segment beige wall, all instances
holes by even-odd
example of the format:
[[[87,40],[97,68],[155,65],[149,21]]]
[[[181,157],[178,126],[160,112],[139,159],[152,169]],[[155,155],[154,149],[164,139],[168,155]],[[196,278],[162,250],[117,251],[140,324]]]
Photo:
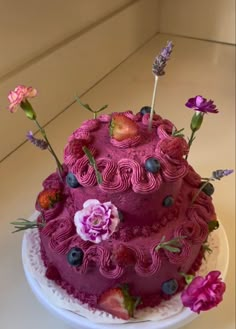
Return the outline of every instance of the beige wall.
[[[24,141],[27,130],[35,130],[34,126],[20,111],[14,115],[5,110],[7,103],[7,93],[18,84],[32,85],[39,90],[39,96],[33,101],[40,123],[46,124],[68,106],[74,99],[75,94],[82,95],[142,45],[160,31],[162,32],[231,43],[235,43],[235,32],[234,25],[235,19],[234,0],[72,0],[68,1],[62,0],[0,0],[0,39],[1,43],[0,66],[0,161]],[[91,104],[96,107],[102,104]]]
[[[33,123],[26,119],[22,111],[12,114],[5,110],[7,103],[7,93],[18,84],[32,85],[39,90],[39,96],[32,101],[41,124],[45,124],[62,111],[74,100],[76,94],[82,95],[132,53],[156,34],[159,28],[158,11],[158,0],[138,0],[134,1],[116,0],[72,0],[68,1],[56,0],[30,0],[4,0],[0,0],[1,49],[0,74],[0,160],[2,159],[24,141],[27,130],[35,131]],[[102,104],[91,104],[95,107]]]
[[[197,38],[199,38],[235,44],[235,0],[160,0],[161,15],[160,20],[160,32],[169,33]]]
[[[132,0],[117,0],[113,1],[107,0],[47,0],[0,0],[0,34],[1,46],[0,77],[2,77],[33,58],[40,56],[46,51],[55,47],[76,35],[92,24],[97,22],[103,18],[108,16],[125,5],[129,4]]]

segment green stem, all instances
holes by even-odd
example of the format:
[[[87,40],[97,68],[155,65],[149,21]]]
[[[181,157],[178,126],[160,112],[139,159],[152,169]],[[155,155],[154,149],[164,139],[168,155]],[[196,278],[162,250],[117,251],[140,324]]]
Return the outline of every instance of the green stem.
[[[190,148],[193,142],[195,133],[197,131],[193,130],[192,131],[191,136],[190,136],[188,144],[190,150]],[[188,158],[189,153],[185,156],[185,160],[189,159]]]
[[[212,179],[213,178],[209,178],[203,183],[205,184],[202,184],[200,188],[199,188],[197,192],[194,196],[192,200],[192,205],[194,203],[200,193],[204,188]]]
[[[40,131],[44,139],[47,143],[48,144],[48,148],[50,152],[53,156],[56,162],[59,172],[60,178],[62,179],[61,175],[63,171],[63,168],[52,147],[46,135],[46,133],[42,126],[41,126],[37,120],[36,118],[35,120],[34,120]]]

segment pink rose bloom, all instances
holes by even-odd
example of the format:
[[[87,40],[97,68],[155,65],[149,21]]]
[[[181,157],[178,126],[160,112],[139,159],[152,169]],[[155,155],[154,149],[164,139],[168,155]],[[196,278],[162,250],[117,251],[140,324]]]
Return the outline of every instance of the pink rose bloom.
[[[76,212],[74,217],[74,221],[78,235],[84,240],[86,241],[88,240],[95,243],[99,243],[104,240],[108,239],[114,232],[116,228],[120,221],[119,217],[118,210],[111,202],[100,203],[97,199],[91,199],[86,201],[83,205],[83,209]]]
[[[224,282],[219,277],[221,273],[218,271],[210,271],[205,278],[199,276],[194,278],[193,280],[182,293],[181,296],[182,302],[185,307],[189,307],[193,312],[200,313],[200,311],[206,311],[218,305],[222,301],[223,297],[223,293],[225,292],[226,286]]]
[[[8,109],[13,113],[17,111],[18,106],[20,106],[21,102],[24,102],[27,98],[31,98],[36,96],[37,94],[37,90],[31,87],[26,87],[22,85],[18,85],[12,92],[11,90],[8,96],[8,99],[10,103]]]

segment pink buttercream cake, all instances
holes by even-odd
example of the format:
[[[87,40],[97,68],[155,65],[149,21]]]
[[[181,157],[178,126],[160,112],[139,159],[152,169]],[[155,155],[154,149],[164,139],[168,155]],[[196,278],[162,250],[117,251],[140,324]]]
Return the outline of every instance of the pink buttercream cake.
[[[64,152],[64,173],[62,177],[53,172],[43,183],[43,189],[57,191],[59,197],[56,203],[50,209],[42,209],[38,198],[35,206],[41,213],[37,221],[45,221],[45,225],[40,231],[42,257],[47,268],[46,276],[56,282],[81,301],[97,309],[102,309],[101,297],[108,291],[124,285],[129,286],[129,293],[133,296],[138,296],[141,301],[137,307],[156,306],[164,299],[168,299],[175,293],[184,289],[185,283],[182,273],[195,273],[201,264],[203,253],[202,246],[209,234],[208,223],[216,218],[210,195],[200,192],[194,203],[192,201],[198,190],[202,180],[184,158],[188,151],[188,146],[184,138],[172,136],[173,124],[154,114],[151,133],[147,128],[150,114],[133,114],[130,110],[122,114],[134,122],[138,131],[135,137],[119,140],[114,139],[109,132],[112,115],[101,115],[97,119],[87,120],[70,136]],[[100,240],[86,239],[86,231],[80,235],[75,220],[77,212],[81,214],[88,200],[95,200],[101,204],[109,203],[109,216],[112,221],[119,215],[119,223],[115,223],[113,228],[105,232]],[[177,240],[178,252],[173,252],[167,248],[161,248],[161,242]],[[76,264],[70,261],[70,251],[77,248],[80,252],[80,261]],[[158,170],[148,170],[146,165],[147,159],[155,159],[158,164]],[[68,184],[68,174],[72,175],[78,184],[75,188]],[[175,286],[171,294],[165,286],[165,282],[174,282]],[[85,146],[94,161],[85,152]],[[98,181],[97,171],[102,179]]]

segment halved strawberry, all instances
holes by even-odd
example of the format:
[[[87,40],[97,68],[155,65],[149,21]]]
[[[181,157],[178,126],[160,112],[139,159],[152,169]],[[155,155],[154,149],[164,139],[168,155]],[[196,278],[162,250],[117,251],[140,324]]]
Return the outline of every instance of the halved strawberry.
[[[133,317],[134,310],[138,304],[139,302],[139,298],[133,297],[129,294],[127,287],[126,286],[124,287],[112,288],[104,292],[101,296],[98,302],[99,307],[105,311],[117,317],[122,319],[127,320],[131,317]]]
[[[61,194],[59,190],[55,189],[46,189],[39,193],[38,198],[38,203],[41,208],[45,210],[46,210],[53,207],[57,202],[61,200]]]
[[[110,125],[110,136],[115,139],[115,140],[120,141],[137,136],[139,131],[139,128],[136,122],[129,118],[124,115],[125,114],[119,113],[121,114],[115,114],[112,118]]]

